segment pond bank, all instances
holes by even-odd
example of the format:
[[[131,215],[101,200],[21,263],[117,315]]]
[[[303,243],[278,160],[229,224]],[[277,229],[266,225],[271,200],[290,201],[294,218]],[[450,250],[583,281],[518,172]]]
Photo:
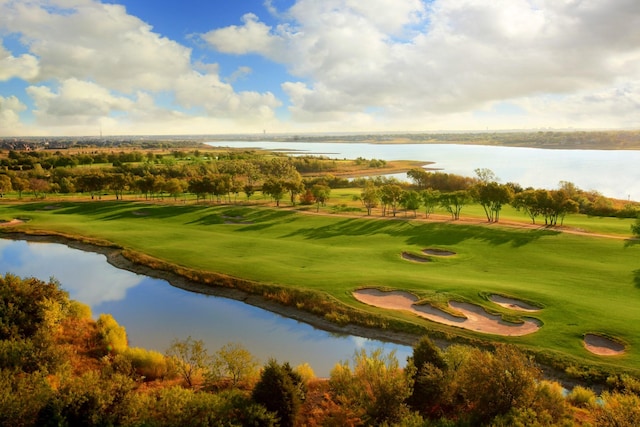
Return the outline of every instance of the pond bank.
[[[108,263],[117,268],[153,278],[164,280],[175,287],[191,292],[236,300],[303,323],[324,331],[344,335],[353,335],[365,338],[403,345],[412,346],[417,342],[421,335],[375,328],[371,328],[351,323],[344,325],[340,325],[330,321],[319,315],[279,303],[260,295],[253,294],[244,290],[207,283],[202,283],[185,277],[173,272],[132,261],[125,256],[125,250],[105,242],[92,242],[77,240],[66,236],[51,234],[35,234],[6,230],[0,236],[14,240],[21,240],[34,242],[62,244],[72,248],[104,255]],[[433,339],[441,345],[445,345],[444,341]],[[228,278],[220,276],[224,280],[228,282]]]

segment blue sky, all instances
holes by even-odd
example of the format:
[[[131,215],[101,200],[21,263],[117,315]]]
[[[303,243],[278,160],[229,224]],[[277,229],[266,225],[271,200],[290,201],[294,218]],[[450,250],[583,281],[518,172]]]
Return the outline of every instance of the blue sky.
[[[117,134],[188,134],[342,132],[438,131],[561,128],[640,128],[640,3],[636,0],[429,0],[178,0],[0,0],[0,136]]]

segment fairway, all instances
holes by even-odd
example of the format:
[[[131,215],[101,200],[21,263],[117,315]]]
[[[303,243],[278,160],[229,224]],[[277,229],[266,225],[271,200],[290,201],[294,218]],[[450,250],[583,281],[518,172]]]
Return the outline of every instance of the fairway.
[[[263,283],[324,293],[353,308],[436,331],[479,339],[513,343],[525,348],[580,364],[594,364],[612,371],[624,370],[640,372],[640,245],[625,240],[568,234],[548,229],[531,229],[416,220],[409,218],[351,217],[335,215],[311,215],[290,210],[248,206],[172,205],[98,201],[83,203],[38,203],[0,206],[0,219],[29,219],[14,228],[19,231],[57,232],[99,239],[185,267],[215,272]],[[433,322],[406,311],[388,310],[360,303],[352,293],[363,288],[408,291],[424,302],[443,308],[451,301],[480,305],[493,314],[502,314],[506,320],[518,321],[523,316],[537,319],[542,326],[538,331],[524,336],[512,337],[480,333]],[[626,353],[618,356],[597,356],[584,349],[584,334],[598,334],[614,338],[626,345]],[[514,298],[542,307],[539,311],[524,314],[489,301],[491,294]],[[429,262],[414,262],[403,257],[403,253],[422,254],[427,249],[453,252],[454,256],[429,256]]]

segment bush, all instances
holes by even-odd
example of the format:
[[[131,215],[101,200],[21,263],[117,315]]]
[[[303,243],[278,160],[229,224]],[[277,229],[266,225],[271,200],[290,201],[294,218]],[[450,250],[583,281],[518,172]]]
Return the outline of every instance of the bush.
[[[128,341],[125,328],[119,325],[112,315],[108,314],[101,314],[96,323],[101,346],[105,354],[120,353],[124,352],[128,346]]]
[[[130,360],[132,368],[134,369],[137,374],[143,377],[147,380],[152,381],[165,378],[168,372],[168,365],[165,356],[158,352],[134,347],[125,350],[124,355]]]
[[[73,319],[80,320],[92,319],[92,312],[90,306],[87,305],[78,301],[72,300],[70,303],[68,310],[68,316]]]
[[[572,390],[567,396],[567,401],[573,405],[577,407],[585,408],[594,407],[596,400],[596,396],[594,392],[590,389],[580,386],[575,386]]]

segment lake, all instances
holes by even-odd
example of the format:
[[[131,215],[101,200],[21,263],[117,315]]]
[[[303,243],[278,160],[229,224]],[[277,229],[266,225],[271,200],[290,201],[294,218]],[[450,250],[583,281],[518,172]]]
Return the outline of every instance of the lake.
[[[606,196],[620,199],[640,201],[640,150],[571,150],[448,144],[381,144],[359,143],[332,143],[237,141],[209,142],[207,145],[236,148],[255,148],[284,151],[299,154],[324,155],[331,158],[344,159],[354,159],[358,157],[392,160],[414,160],[434,163],[431,167],[439,168],[444,172],[468,176],[475,176],[474,170],[478,168],[490,168],[502,182],[515,182],[525,187],[552,189],[558,188],[559,181],[571,181],[583,190],[595,190]]]
[[[403,366],[412,349],[408,347],[355,336],[341,336],[316,329],[308,325],[235,300],[194,293],[173,287],[167,281],[151,278],[116,268],[109,264],[104,255],[73,249],[61,244],[38,243],[0,239],[0,272],[13,274],[22,277],[35,277],[45,281],[54,276],[73,299],[84,302],[91,307],[95,318],[102,313],[110,313],[127,331],[130,345],[164,352],[175,338],[184,339],[190,336],[204,341],[211,353],[230,341],[240,343],[264,364],[272,357],[280,362],[289,361],[293,367],[307,361],[318,376],[326,377],[337,362],[350,359],[359,348],[393,350]]]

